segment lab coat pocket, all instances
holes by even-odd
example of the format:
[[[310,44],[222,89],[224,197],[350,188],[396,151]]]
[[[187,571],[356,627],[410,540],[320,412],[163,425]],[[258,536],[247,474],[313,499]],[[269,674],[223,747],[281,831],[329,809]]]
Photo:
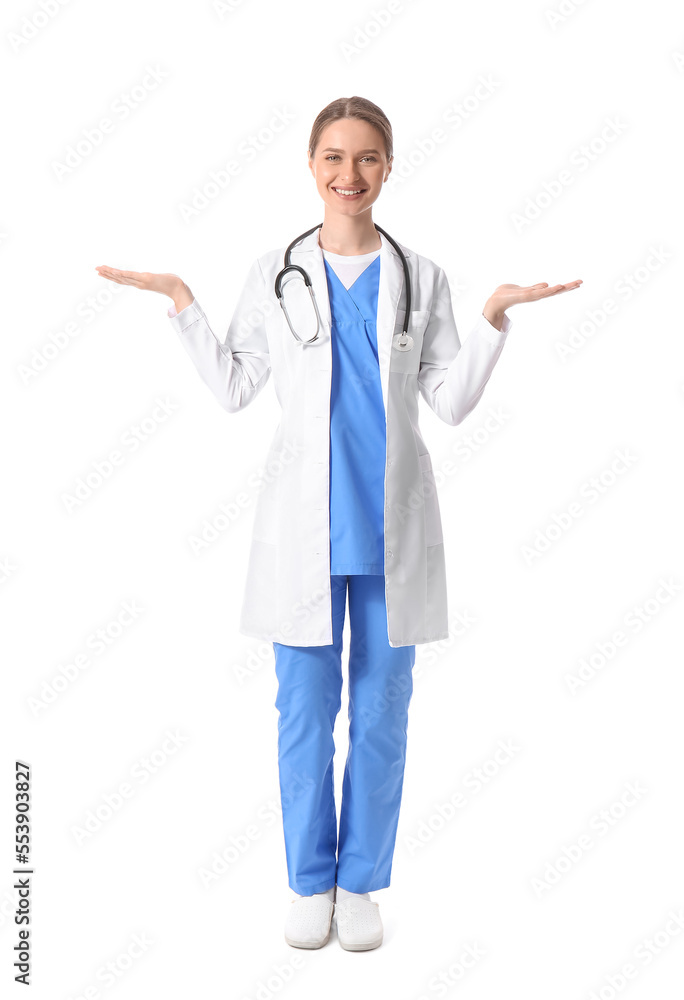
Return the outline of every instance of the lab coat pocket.
[[[420,456],[420,465],[422,477],[425,523],[426,547],[442,543],[443,539],[440,511],[435,478],[433,473],[430,454],[426,453]]]
[[[397,309],[390,359],[390,371],[402,373],[419,373],[420,361],[424,333],[428,323],[430,315],[430,310],[411,310],[411,315],[407,332],[413,339],[413,345],[411,350],[403,351],[397,348],[394,343],[394,338],[402,333],[405,314],[405,310]]]

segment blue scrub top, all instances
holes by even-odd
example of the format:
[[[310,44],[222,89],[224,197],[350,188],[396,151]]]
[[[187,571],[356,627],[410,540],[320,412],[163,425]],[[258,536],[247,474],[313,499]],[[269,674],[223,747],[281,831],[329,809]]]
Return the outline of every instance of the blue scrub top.
[[[332,370],[330,412],[330,575],[363,574],[384,575],[384,492],[386,445],[386,424],[379,370],[376,327],[380,266],[379,255],[346,289],[326,259],[325,264],[332,317]]]

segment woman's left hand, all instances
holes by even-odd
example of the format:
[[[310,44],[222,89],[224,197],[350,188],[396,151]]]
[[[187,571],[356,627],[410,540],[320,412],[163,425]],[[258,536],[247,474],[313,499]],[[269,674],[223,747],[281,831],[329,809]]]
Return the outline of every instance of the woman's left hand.
[[[504,284],[497,287],[486,303],[482,314],[497,329],[501,329],[504,314],[506,309],[514,305],[547,297],[578,288],[582,283],[582,278],[568,283],[551,286],[544,282],[529,286],[521,286],[513,284]]]

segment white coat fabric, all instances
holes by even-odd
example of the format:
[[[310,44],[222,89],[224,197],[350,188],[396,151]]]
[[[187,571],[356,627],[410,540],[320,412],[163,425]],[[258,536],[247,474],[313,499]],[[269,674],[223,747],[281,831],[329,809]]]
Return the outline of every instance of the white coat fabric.
[[[266,457],[264,486],[257,498],[239,631],[245,635],[293,646],[332,644],[329,505],[330,402],[332,364],[330,307],[323,254],[316,230],[291,251],[291,261],[308,271],[322,322],[317,341],[301,347],[293,337],[274,291],[275,277],[283,266],[284,246],[253,261],[223,344],[216,338],[197,300],[176,315],[169,309],[169,318],[202,378],[225,409],[233,414],[249,405],[263,389],[271,374],[282,415]],[[457,426],[480,400],[512,325],[506,314],[500,332],[481,315],[462,346],[453,316],[449,287],[444,271],[429,259],[402,247],[411,275],[412,304],[408,333],[414,338],[413,350],[401,352],[393,344],[394,335],[401,332],[405,311],[404,274],[400,256],[382,233],[381,244],[377,324],[378,359],[386,423],[385,507],[385,588],[389,646],[414,645],[449,637],[445,560],[440,512],[431,459],[419,429],[418,392],[445,423]],[[283,280],[283,294],[293,327],[302,339],[312,338],[316,327],[312,301],[301,277],[290,272]]]

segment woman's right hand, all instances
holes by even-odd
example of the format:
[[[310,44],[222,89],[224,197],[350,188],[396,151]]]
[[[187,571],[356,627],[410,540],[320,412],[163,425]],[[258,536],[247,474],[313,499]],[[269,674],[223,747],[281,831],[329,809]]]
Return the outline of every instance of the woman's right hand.
[[[177,313],[193,302],[194,296],[189,288],[178,275],[168,273],[158,274],[147,272],[124,271],[106,265],[102,265],[95,268],[99,275],[117,283],[131,285],[143,290],[150,290],[164,294],[173,299]]]

